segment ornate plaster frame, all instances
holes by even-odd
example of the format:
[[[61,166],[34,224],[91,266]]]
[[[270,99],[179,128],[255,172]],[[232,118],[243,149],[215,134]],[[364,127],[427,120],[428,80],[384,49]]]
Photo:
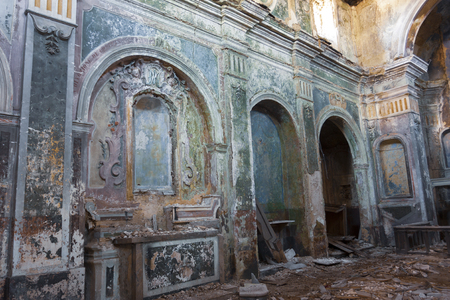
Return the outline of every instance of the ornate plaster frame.
[[[387,196],[383,187],[382,169],[380,164],[375,164],[377,165],[376,169],[377,177],[376,175],[381,201],[379,202],[389,202],[405,198],[409,199],[414,198],[413,180],[411,166],[411,150],[408,146],[408,143],[406,137],[400,134],[394,133],[385,134],[377,138],[373,143],[372,152],[373,150],[374,159],[378,162],[381,160],[380,156],[379,151],[381,143],[386,141],[395,140],[399,141],[402,145],[404,149],[404,153],[406,164],[408,184],[409,184],[409,194],[405,195],[395,196]]]
[[[179,53],[175,54],[163,49],[149,44],[145,45],[139,44],[127,44],[113,48],[100,56],[91,66],[87,72],[82,84],[76,106],[76,121],[82,123],[88,123],[89,109],[90,104],[93,99],[91,99],[96,84],[100,78],[107,70],[110,66],[119,61],[128,58],[135,57],[150,58],[159,60],[175,67],[192,80],[199,92],[203,97],[210,116],[209,120],[210,122],[212,139],[215,144],[224,144],[224,131],[222,123],[222,119],[217,99],[212,89],[202,73],[191,61]],[[99,55],[95,52],[90,55]]]

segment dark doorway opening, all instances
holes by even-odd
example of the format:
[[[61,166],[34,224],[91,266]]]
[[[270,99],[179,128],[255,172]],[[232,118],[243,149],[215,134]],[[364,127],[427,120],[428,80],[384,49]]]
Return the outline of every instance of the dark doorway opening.
[[[359,205],[356,190],[353,166],[353,160],[350,147],[344,135],[341,130],[336,124],[343,121],[337,118],[330,118],[324,124],[320,133],[320,151],[322,164],[321,165],[323,177],[323,191],[325,203],[325,207],[327,231],[328,236],[352,236],[359,237],[360,228]]]

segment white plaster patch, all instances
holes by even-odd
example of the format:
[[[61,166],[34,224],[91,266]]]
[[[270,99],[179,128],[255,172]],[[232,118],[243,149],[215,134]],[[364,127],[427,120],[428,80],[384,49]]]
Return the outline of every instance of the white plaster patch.
[[[136,149],[139,150],[145,150],[147,145],[149,141],[149,139],[147,135],[141,130],[137,136],[136,134]]]
[[[85,276],[85,269],[83,268],[77,268],[79,269],[74,269],[70,271],[68,285],[69,283],[68,292],[68,296],[73,298],[74,299],[84,300],[84,296]]]
[[[19,269],[28,270],[34,268],[53,266],[61,260],[58,254],[58,250],[62,247],[62,231],[57,231],[49,230],[26,237],[20,241],[20,246],[19,253],[15,253],[16,261],[20,261],[15,268]],[[20,259],[16,258],[20,257]]]
[[[307,175],[309,178],[309,189],[311,214],[311,225],[309,234],[312,239],[314,236],[314,230],[316,222],[318,222],[325,225],[325,215],[323,194],[321,174],[318,170],[311,175]]]
[[[79,230],[75,230],[72,236],[72,250],[70,254],[70,261],[72,261],[75,267],[76,266],[82,266],[84,262],[84,250],[83,252],[84,246],[84,240],[83,235]]]
[[[338,35],[335,17],[335,11],[334,4],[332,0],[326,0],[320,1],[314,0],[316,1],[312,1],[314,19],[318,36],[322,37],[331,42],[333,47],[337,48],[337,37]]]

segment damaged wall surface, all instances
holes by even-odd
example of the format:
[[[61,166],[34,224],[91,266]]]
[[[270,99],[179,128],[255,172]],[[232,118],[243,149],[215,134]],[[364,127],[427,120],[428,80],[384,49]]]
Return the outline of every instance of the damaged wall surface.
[[[259,253],[266,245],[256,207],[260,207],[279,234],[281,248],[292,248],[300,255],[325,256],[331,235],[354,235],[367,242],[382,245],[393,245],[393,226],[412,223],[448,225],[450,213],[449,49],[450,45],[449,0],[357,0],[180,0],[82,0],[38,1],[0,0],[0,299],[142,299],[212,281],[245,278],[258,273],[258,260],[266,256]]]

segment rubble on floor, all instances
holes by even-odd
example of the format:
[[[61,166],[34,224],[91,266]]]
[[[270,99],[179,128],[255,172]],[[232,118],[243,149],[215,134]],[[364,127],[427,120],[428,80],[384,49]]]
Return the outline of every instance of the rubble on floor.
[[[329,257],[327,260],[340,262],[333,265],[316,264],[318,260],[311,257],[292,257],[288,263],[263,266],[270,267],[277,271],[272,274],[258,277],[259,282],[264,283],[268,291],[267,300],[287,300],[366,299],[416,300],[431,299],[450,299],[450,259],[446,253],[446,247],[443,243],[435,246],[429,255],[420,255],[416,254],[400,255],[395,254],[395,248],[371,248],[363,251],[367,254],[368,258],[355,256],[338,259]],[[240,282],[233,282],[222,285],[217,283],[212,283],[169,295],[163,296],[157,299],[179,300],[230,300],[246,299],[238,297],[239,287],[247,285],[252,281],[241,280]],[[288,267],[294,264],[305,264],[303,268],[293,269]]]

